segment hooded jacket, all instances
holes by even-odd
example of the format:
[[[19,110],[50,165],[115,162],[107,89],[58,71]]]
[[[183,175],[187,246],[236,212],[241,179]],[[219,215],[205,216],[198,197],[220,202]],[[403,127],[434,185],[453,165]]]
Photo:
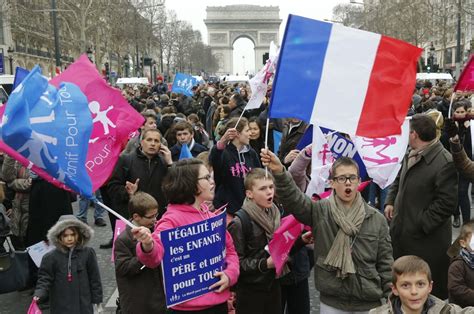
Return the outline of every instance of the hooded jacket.
[[[164,248],[159,236],[160,232],[166,230],[189,224],[195,223],[214,216],[215,214],[207,210],[203,213],[199,211],[191,205],[179,204],[169,204],[166,212],[156,225],[155,230],[152,235],[154,242],[153,249],[149,252],[144,252],[141,247],[140,243],[137,244],[136,249],[138,260],[147,267],[151,268],[155,268],[159,266],[163,258]],[[173,310],[182,311],[200,311],[225,302],[230,298],[230,288],[220,293],[211,292],[172,307]],[[234,285],[237,281],[239,274],[239,259],[232,240],[230,233],[226,231],[226,237],[225,241],[226,245],[225,267],[224,272],[230,280],[230,286]]]
[[[60,217],[59,221],[49,230],[47,235],[50,245],[55,246],[55,249],[49,252],[43,257],[38,274],[38,279],[34,295],[42,299],[49,295],[51,313],[85,314],[89,313],[93,314],[93,304],[98,304],[103,302],[103,295],[99,269],[96,256],[94,249],[86,246],[90,240],[94,233],[92,229],[72,215],[66,215]],[[75,227],[80,233],[82,240],[74,248],[70,249],[61,244],[60,239],[60,235],[66,228]]]
[[[257,153],[249,146],[243,146],[239,153],[236,146],[230,143],[223,150],[219,150],[216,145],[211,150],[209,160],[214,170],[214,178],[216,185],[216,191],[213,204],[215,208],[219,208],[226,204],[228,213],[233,214],[241,208],[245,196],[244,179],[247,173],[252,169],[262,167]]]

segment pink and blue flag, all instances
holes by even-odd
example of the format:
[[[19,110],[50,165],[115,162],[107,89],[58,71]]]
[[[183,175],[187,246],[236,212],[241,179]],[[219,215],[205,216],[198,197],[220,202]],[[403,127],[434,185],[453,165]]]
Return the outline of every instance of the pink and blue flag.
[[[2,125],[2,148],[7,145],[6,151],[28,168],[45,177],[60,187],[67,187],[78,193],[88,197],[92,196],[92,183],[84,165],[88,150],[88,143],[92,129],[93,122],[89,111],[84,109],[87,105],[87,98],[77,85],[70,83],[63,83],[57,88],[49,84],[46,78],[41,75],[40,67],[36,66],[13,91],[3,112]]]
[[[113,88],[107,84],[96,69],[94,64],[90,62],[86,55],[83,55],[59,75],[53,78],[50,83],[58,87],[62,82],[70,82],[78,85],[87,98],[87,102],[83,109],[92,115],[93,128],[89,143],[88,153],[85,164],[88,173],[92,181],[94,191],[101,187],[109,177],[124,146],[128,140],[129,134],[135,131],[143,124],[144,118],[135,110],[129,104],[122,95],[120,90]]]
[[[422,49],[402,41],[382,35],[293,15],[289,15],[278,63],[271,99],[270,117],[275,118],[295,117],[323,127],[354,135],[369,137],[381,137],[401,133],[400,129],[410,105],[416,78],[416,65]]]

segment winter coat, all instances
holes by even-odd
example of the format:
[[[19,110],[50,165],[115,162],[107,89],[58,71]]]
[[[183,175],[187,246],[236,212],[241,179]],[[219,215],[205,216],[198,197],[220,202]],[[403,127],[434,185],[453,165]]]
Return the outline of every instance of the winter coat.
[[[452,259],[448,272],[448,283],[449,301],[456,304],[460,305],[461,307],[474,306],[474,269],[470,268],[466,262],[464,261],[462,257],[459,255]]]
[[[453,160],[456,167],[460,174],[461,174],[466,178],[472,181],[474,180],[474,162],[469,158],[464,149],[459,142],[454,142],[450,141],[451,151]]]
[[[305,132],[307,127],[306,123],[302,121],[299,126],[292,127],[290,134],[290,129],[289,124],[285,126],[282,134],[282,138],[278,154],[279,159],[283,162],[286,156],[291,150],[295,149],[301,138]],[[286,166],[290,166],[287,163]]]
[[[38,279],[34,295],[42,299],[49,295],[51,313],[85,314],[89,313],[93,314],[93,304],[99,304],[103,302],[103,295],[100,274],[96,255],[94,249],[86,246],[93,235],[93,230],[88,226],[80,221],[72,215],[62,216],[63,217],[48,232],[48,238],[50,245],[54,245],[55,249],[49,252],[43,257],[40,268],[38,272]],[[76,227],[82,235],[83,243],[79,243],[72,251],[60,243],[59,236],[65,229],[71,227]],[[71,266],[71,280],[68,279],[68,265],[69,261]]]
[[[158,154],[150,159],[142,153],[141,149],[137,148],[134,152],[120,156],[108,184],[108,189],[109,193],[113,198],[114,209],[125,217],[129,217],[128,209],[129,195],[125,188],[126,181],[135,183],[136,179],[140,179],[138,185],[138,191],[142,191],[151,195],[157,200],[159,207],[159,213],[162,215],[166,207],[167,202],[162,190],[162,182],[167,172],[168,167],[163,159]]]
[[[431,300],[432,305],[428,309],[427,314],[463,314],[474,313],[474,308],[465,309],[461,309],[458,305],[445,303],[444,301],[432,295],[430,295],[428,300]],[[396,314],[401,313],[393,310],[393,304],[396,297],[395,295],[391,294],[389,298],[387,303],[381,306],[376,308],[369,311],[369,314]]]
[[[442,299],[448,299],[447,286],[447,275],[449,264],[449,258],[446,252],[451,244],[452,236],[451,217],[457,206],[458,191],[457,193],[458,176],[450,153],[443,148],[442,144],[438,141],[431,147],[422,152],[420,160],[407,170],[408,152],[404,157],[401,168],[387,195],[385,205],[394,205],[394,216],[391,222],[390,229],[392,240],[394,259],[406,255],[417,255],[429,264],[435,284],[433,288],[432,294]]]
[[[133,238],[130,227],[127,226],[126,230],[119,235],[115,242],[114,250],[115,258],[115,272],[120,301],[121,313],[125,314],[158,313],[156,314],[166,313],[165,297],[161,272],[161,268],[142,268],[143,264],[139,261],[136,255],[136,249],[137,241]]]
[[[71,195],[69,192],[57,187],[50,183],[40,178],[32,179],[32,184],[30,192],[29,203],[29,212],[27,232],[25,245],[28,246],[35,244],[46,239],[47,232],[58,220],[63,215],[73,214],[71,203]]]
[[[236,215],[228,226],[228,230],[232,237],[237,252],[239,257],[240,273],[237,290],[249,290],[272,291],[272,287],[277,283],[275,279],[276,277],[275,269],[267,269],[267,258],[271,255],[264,249],[268,242],[265,231],[261,226],[249,218],[251,234],[250,236],[245,236],[240,218]]]
[[[160,265],[163,257],[164,249],[163,245],[159,237],[160,232],[166,230],[189,224],[199,222],[203,220],[203,215],[212,218],[215,214],[207,210],[203,213],[199,211],[191,205],[177,204],[170,204],[162,218],[156,223],[155,230],[152,235],[154,242],[152,251],[148,252],[143,251],[140,244],[137,244],[136,251],[139,261],[150,268],[155,268]],[[196,298],[177,305],[171,308],[179,311],[196,311],[203,310],[222,303],[226,302],[230,295],[230,290],[228,289],[220,293],[210,292]],[[230,287],[236,283],[239,276],[239,262],[237,253],[235,249],[231,235],[227,231],[225,242],[226,247],[225,266],[224,272],[228,277],[230,281]]]
[[[27,168],[23,166],[13,158],[7,155],[5,155],[2,167],[2,176],[9,188],[16,192],[12,203],[11,228],[13,235],[20,237],[25,237],[28,224],[29,200],[29,194],[32,183]]]
[[[237,152],[237,147],[230,142],[223,150],[219,150],[216,145],[211,150],[209,158],[210,163],[214,170],[214,178],[216,185],[215,197],[213,203],[215,208],[219,208],[226,204],[228,213],[233,214],[240,209],[244,200],[245,196],[244,179],[247,173],[254,168],[262,168],[259,156],[253,149],[248,146],[242,147],[241,151]]]
[[[367,311],[382,304],[381,300],[389,295],[391,280],[391,268],[393,261],[391,243],[388,226],[385,218],[375,209],[364,202],[366,214],[357,236],[353,241],[352,256],[356,272],[343,279],[336,277],[336,271],[330,267],[323,264],[339,229],[328,207],[329,200],[325,199],[314,202],[299,190],[289,173],[286,171],[282,173],[274,173],[276,190],[275,192],[287,212],[292,214],[302,223],[311,227],[315,239],[314,250],[315,265],[314,274],[316,287],[320,292],[321,302],[344,311]]]
[[[190,150],[191,154],[193,157],[197,157],[200,153],[207,151],[208,151],[208,148],[198,143],[193,140],[192,146]],[[178,143],[171,147],[170,149],[173,161],[178,161],[180,156],[182,145]]]

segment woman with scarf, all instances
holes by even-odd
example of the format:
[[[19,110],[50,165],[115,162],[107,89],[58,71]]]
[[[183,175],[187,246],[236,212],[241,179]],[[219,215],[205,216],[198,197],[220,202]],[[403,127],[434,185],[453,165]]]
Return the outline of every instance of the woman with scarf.
[[[314,246],[315,266],[314,275],[316,288],[320,291],[321,313],[367,313],[371,309],[382,305],[381,300],[389,296],[391,288],[391,266],[393,262],[393,257],[388,225],[384,216],[365,202],[357,190],[360,180],[358,165],[352,158],[342,157],[335,161],[330,171],[330,181],[333,191],[329,198],[314,202],[298,189],[291,176],[285,169],[276,155],[267,150],[261,153],[263,166],[268,166],[275,178],[276,192],[285,209],[292,214],[302,223],[311,227],[316,240]]]

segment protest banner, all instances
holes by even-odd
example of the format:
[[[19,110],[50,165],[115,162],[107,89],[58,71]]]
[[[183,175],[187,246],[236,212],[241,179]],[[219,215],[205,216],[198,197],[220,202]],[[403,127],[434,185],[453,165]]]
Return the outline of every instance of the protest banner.
[[[225,255],[226,219],[226,211],[208,219],[195,223],[181,226],[173,229],[169,229],[161,232],[160,236],[164,249],[164,254],[162,262],[163,277],[166,299],[166,304],[168,308],[210,292],[209,287],[220,279],[213,277],[215,273],[223,270]]]

